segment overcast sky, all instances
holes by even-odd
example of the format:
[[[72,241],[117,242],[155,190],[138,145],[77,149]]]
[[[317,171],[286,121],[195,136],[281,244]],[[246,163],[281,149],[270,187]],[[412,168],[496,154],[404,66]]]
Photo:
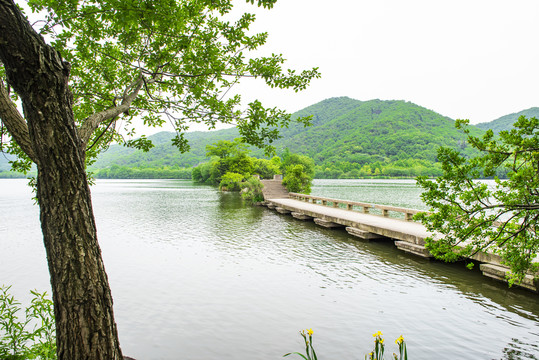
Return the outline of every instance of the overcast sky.
[[[249,99],[258,98],[266,104],[279,106],[293,112],[330,97],[345,96],[364,101],[373,99],[410,101],[454,119],[467,118],[473,123],[490,121],[504,115],[539,105],[539,0],[533,0],[330,0],[279,0],[273,10],[261,10],[240,0],[235,0],[241,8],[257,14],[257,21],[253,29],[258,32],[265,31],[269,32],[269,40],[262,53],[283,53],[290,68],[301,69],[319,66],[323,78],[313,81],[308,90],[298,93],[279,90],[267,90],[250,82],[242,87],[241,92]]]

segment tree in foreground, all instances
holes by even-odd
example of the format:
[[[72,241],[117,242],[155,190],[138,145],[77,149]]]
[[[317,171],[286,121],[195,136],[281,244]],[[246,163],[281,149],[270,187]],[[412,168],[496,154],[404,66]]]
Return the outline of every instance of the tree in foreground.
[[[122,359],[112,307],[112,298],[98,243],[89,187],[85,167],[113,140],[142,149],[150,149],[151,143],[145,138],[134,141],[122,138],[122,127],[130,135],[134,134],[132,120],[140,117],[149,126],[160,126],[168,120],[178,130],[174,143],[182,150],[189,149],[183,135],[189,121],[204,123],[211,129],[219,122],[236,124],[244,141],[257,146],[269,147],[278,136],[277,126],[286,126],[291,116],[278,109],[265,107],[257,100],[242,109],[240,96],[227,96],[229,89],[244,77],[259,78],[271,87],[303,90],[319,74],[316,69],[300,72],[282,69],[284,59],[279,55],[258,58],[244,55],[264,44],[268,34],[247,34],[255,15],[244,14],[234,22],[223,20],[232,10],[232,0],[121,1],[35,0],[19,2],[42,17],[32,26],[14,0],[0,0],[0,109],[2,150],[20,156],[13,166],[18,169],[28,169],[33,162],[37,168],[37,192],[42,230],[51,279],[56,322],[58,359]],[[272,7],[276,0],[256,0],[257,6]],[[17,100],[22,105],[23,115],[16,107]]]
[[[423,201],[430,207],[431,213],[423,213],[419,217],[430,231],[441,233],[440,240],[428,239],[426,246],[435,257],[448,261],[455,261],[482,251],[487,251],[500,255],[503,261],[510,269],[510,284],[523,278],[527,273],[538,274],[539,264],[536,259],[539,248],[539,238],[537,224],[539,217],[539,124],[537,119],[520,117],[510,131],[503,131],[496,138],[492,131],[488,131],[480,138],[469,135],[468,121],[457,121],[457,127],[463,129],[467,135],[469,144],[478,150],[478,155],[468,158],[451,149],[441,148],[437,154],[443,170],[443,176],[430,181],[425,177],[418,177],[418,183],[425,191],[422,195]],[[481,178],[494,178],[494,184],[479,180]]]

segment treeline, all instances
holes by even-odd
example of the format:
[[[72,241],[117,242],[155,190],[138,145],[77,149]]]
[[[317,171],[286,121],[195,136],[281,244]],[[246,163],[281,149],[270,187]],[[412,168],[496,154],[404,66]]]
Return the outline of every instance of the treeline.
[[[33,176],[29,174],[25,174],[20,172],[6,171],[0,171],[0,178],[27,178],[31,176]]]
[[[344,161],[340,161],[335,163],[324,166],[317,165],[315,168],[315,178],[324,179],[346,179],[369,178],[389,178],[393,177],[402,178],[410,178],[420,176],[425,176],[434,177],[441,176],[442,172],[440,164],[417,159],[407,159],[393,162],[383,162],[379,161],[362,165],[358,163],[352,163]]]
[[[377,162],[361,166],[357,164],[342,162],[324,166],[316,165],[313,169],[315,179],[349,179],[372,178],[414,178],[418,176],[439,177],[442,173],[441,166],[437,163],[433,164],[425,161],[409,159],[391,163]],[[193,168],[165,167],[158,168],[146,167],[134,167],[113,165],[109,168],[100,169],[92,172],[94,177],[100,179],[194,179],[200,182],[219,184],[218,177],[214,177],[211,181],[212,160]],[[274,173],[280,173],[280,164],[275,160],[255,159],[252,171],[256,174],[261,174],[261,178],[271,178]],[[26,178],[37,175],[35,173],[27,174],[9,171],[0,171],[0,178]],[[495,175],[501,178],[507,178],[507,171],[503,172],[499,170]]]
[[[167,167],[154,168],[150,167],[132,167],[113,165],[109,168],[99,169],[93,173],[95,178],[104,179],[191,179],[192,168]]]

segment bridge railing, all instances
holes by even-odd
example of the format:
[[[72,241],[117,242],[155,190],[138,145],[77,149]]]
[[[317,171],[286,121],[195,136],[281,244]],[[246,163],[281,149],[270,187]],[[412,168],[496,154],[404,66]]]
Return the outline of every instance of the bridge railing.
[[[335,199],[315,196],[296,193],[289,193],[289,198],[298,200],[330,207],[339,208],[351,211],[359,211],[363,213],[386,217],[399,218],[408,221],[413,221],[413,216],[422,211],[420,210],[405,208],[383,205],[366,203],[344,200]]]

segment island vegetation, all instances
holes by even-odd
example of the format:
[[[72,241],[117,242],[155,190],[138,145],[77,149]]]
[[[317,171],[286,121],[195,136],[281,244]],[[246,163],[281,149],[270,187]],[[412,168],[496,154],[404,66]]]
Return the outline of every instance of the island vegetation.
[[[217,186],[222,190],[229,191],[240,191],[244,189],[243,194],[246,199],[257,201],[261,200],[261,185],[259,179],[272,179],[276,174],[283,175],[283,183],[290,192],[298,192],[309,193],[314,174],[314,161],[307,156],[292,153],[287,149],[283,152],[282,157],[274,156],[270,160],[251,157],[249,147],[239,138],[232,141],[222,140],[208,146],[206,155],[211,160],[195,167],[192,172],[192,177],[196,182]]]

